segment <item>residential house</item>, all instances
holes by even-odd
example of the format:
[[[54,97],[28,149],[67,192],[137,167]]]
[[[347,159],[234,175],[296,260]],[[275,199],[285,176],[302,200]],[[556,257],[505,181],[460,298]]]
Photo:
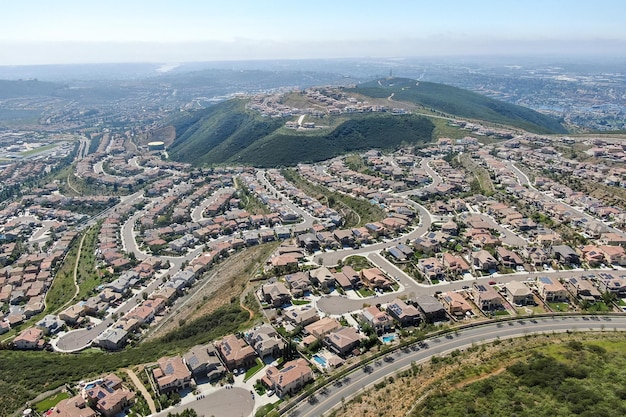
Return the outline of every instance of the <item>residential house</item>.
[[[306,272],[299,272],[292,274],[286,275],[285,278],[287,285],[291,291],[292,296],[297,298],[304,296],[304,293],[310,291],[311,287],[310,276],[307,270]]]
[[[221,355],[224,364],[231,371],[235,369],[243,368],[247,369],[255,363],[256,354],[253,348],[246,343],[242,338],[239,338],[234,335],[229,335],[217,342],[216,346]]]
[[[551,247],[551,251],[554,257],[560,262],[566,265],[580,265],[580,260],[579,256],[574,249],[569,246],[565,245],[556,245]]]
[[[392,328],[393,324],[392,318],[385,312],[381,311],[378,307],[374,306],[370,306],[363,309],[361,316],[362,321],[370,325],[375,331],[379,335],[389,332]]]
[[[446,320],[446,313],[445,308],[441,302],[434,297],[430,295],[421,295],[416,297],[415,302],[422,313],[425,320],[430,323],[439,321]]]
[[[362,283],[360,273],[356,271],[350,266],[343,266],[341,272],[335,274],[335,279],[340,286],[344,289],[359,289]]]
[[[280,399],[287,395],[292,395],[296,393],[314,379],[313,373],[306,360],[300,358],[292,361],[286,362],[280,370],[273,366],[268,367],[265,375],[262,380],[268,388],[273,389]]]
[[[456,317],[461,317],[465,316],[472,311],[472,307],[463,296],[462,294],[454,291],[450,291],[441,294],[440,298],[442,302],[446,308],[449,314]]]
[[[587,245],[581,246],[578,250],[579,254],[581,255],[581,259],[588,263],[588,265],[592,267],[596,267],[604,263],[605,261],[604,255],[600,249],[594,245]]]
[[[470,268],[468,264],[463,257],[449,253],[449,252],[443,253],[442,262],[443,265],[451,275],[462,275],[470,272]]]
[[[567,291],[564,287],[558,280],[549,277],[544,276],[538,278],[537,283],[540,296],[547,302],[562,302],[568,300]]]
[[[285,346],[285,343],[273,327],[265,324],[254,330],[247,335],[247,340],[248,342],[256,352],[259,357],[263,359],[268,356],[275,358],[280,357]]]
[[[282,282],[278,281],[273,283],[265,284],[261,287],[261,293],[264,301],[274,306],[275,307],[279,307],[290,302],[291,298],[291,294],[287,288]]]
[[[59,313],[59,318],[69,325],[76,325],[81,319],[85,314],[84,304],[82,301],[78,303],[71,306]]]
[[[86,399],[91,407],[96,409],[103,417],[113,417],[122,412],[128,407],[134,404],[135,393],[127,389],[122,387],[122,380],[113,374],[110,374],[101,381],[97,382],[94,387],[85,391]]]
[[[320,319],[319,315],[317,313],[317,309],[309,307],[301,308],[291,309],[283,311],[283,318],[294,326],[306,326]]]
[[[46,343],[43,339],[43,332],[40,328],[32,327],[23,331],[17,336],[13,339],[13,345],[15,349],[22,350],[27,350],[42,349]]]
[[[172,391],[177,391],[188,387],[192,381],[191,373],[180,356],[176,356],[172,357],[163,357],[158,360],[158,367],[153,370],[153,376],[160,393],[166,393]]]
[[[593,285],[590,280],[582,279],[579,277],[571,277],[565,280],[565,284],[576,297],[582,300],[590,302],[594,302],[602,298],[602,295],[598,288]]]
[[[506,268],[515,269],[519,266],[523,266],[523,261],[521,257],[516,253],[502,246],[498,246],[496,249],[496,255],[502,265]]]
[[[306,333],[314,337],[318,340],[320,340],[327,334],[335,330],[340,329],[341,325],[336,319],[329,317],[325,317],[321,319],[308,325],[304,329]]]
[[[422,319],[421,313],[415,306],[407,304],[402,299],[397,298],[390,302],[387,306],[387,311],[391,317],[398,321],[401,326],[414,326],[419,325]]]
[[[89,406],[86,400],[80,395],[76,395],[76,396],[62,400],[54,406],[54,416],[63,417],[95,417],[99,414]]]
[[[598,281],[598,285],[601,292],[607,292],[615,294],[620,298],[626,297],[626,277],[622,276],[617,277],[610,274],[605,274],[605,277],[604,277]]]
[[[106,330],[93,341],[94,345],[102,348],[109,351],[114,351],[122,349],[126,343],[128,337],[128,333],[126,330],[119,328],[111,328]]]
[[[362,337],[354,327],[342,327],[326,335],[324,339],[324,343],[330,351],[342,357],[346,356],[359,346]]]
[[[333,273],[326,267],[322,266],[322,267],[309,271],[311,282],[318,287],[323,289],[327,289],[334,286],[335,281],[335,277]]]
[[[613,265],[626,266],[626,252],[624,248],[620,246],[603,245],[598,247],[598,248],[603,255],[607,263]]]
[[[474,300],[477,306],[483,311],[491,311],[503,308],[503,300],[499,293],[490,285],[486,284],[473,283],[473,290]]]
[[[419,259],[418,264],[418,268],[422,273],[429,281],[442,280],[445,278],[444,270],[443,266],[439,260],[433,256],[429,258]]]
[[[377,268],[373,268],[363,269],[360,272],[361,278],[365,285],[371,288],[386,289],[391,288],[392,282],[384,273]]]
[[[550,263],[550,257],[547,251],[540,247],[531,247],[529,246],[522,249],[523,251],[523,255],[528,259],[530,264],[535,267]]]
[[[43,331],[44,335],[51,335],[55,334],[60,331],[64,323],[57,316],[49,314],[47,315],[37,323],[37,327]]]
[[[473,264],[476,268],[484,272],[488,272],[497,269],[498,262],[488,251],[484,250],[480,250],[476,252],[472,252],[471,256]]]
[[[506,297],[512,304],[520,306],[533,305],[535,304],[534,297],[531,290],[527,285],[522,282],[516,281],[512,281],[506,284]]]
[[[208,378],[209,381],[213,381],[221,378],[225,374],[226,370],[219,358],[216,348],[211,344],[204,345],[198,345],[191,348],[183,357],[186,364],[193,376],[197,378]]]

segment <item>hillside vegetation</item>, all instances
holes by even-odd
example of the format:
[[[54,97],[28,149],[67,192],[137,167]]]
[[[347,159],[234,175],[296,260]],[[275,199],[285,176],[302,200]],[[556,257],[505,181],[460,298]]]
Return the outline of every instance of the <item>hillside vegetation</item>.
[[[291,166],[301,162],[317,162],[345,153],[375,148],[384,149],[393,149],[403,145],[431,142],[434,125],[428,118],[412,115],[395,115],[373,114],[358,115],[341,123],[334,130],[323,129],[301,133],[283,128],[284,120],[265,118],[258,113],[246,110],[244,100],[230,100],[209,108],[198,113],[190,114],[173,122],[177,137],[170,149],[170,155],[173,159],[198,165],[206,164],[229,163],[248,164],[260,167]]]
[[[358,85],[354,88],[344,90],[375,98],[390,98],[390,105],[393,105],[393,101],[406,102],[423,106],[427,108],[463,118],[480,120],[517,127],[536,133],[567,133],[566,129],[555,119],[524,107],[503,102],[466,90],[442,84],[418,81],[405,78],[386,78]]]

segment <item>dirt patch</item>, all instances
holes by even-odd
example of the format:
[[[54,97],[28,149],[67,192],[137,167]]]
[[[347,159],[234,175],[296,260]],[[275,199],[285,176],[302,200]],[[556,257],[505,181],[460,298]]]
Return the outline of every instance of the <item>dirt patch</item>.
[[[239,303],[243,293],[247,290],[250,280],[263,264],[279,243],[271,243],[243,249],[233,254],[212,267],[205,275],[203,279],[198,282],[186,296],[180,298],[170,309],[170,313],[159,322],[150,333],[146,340],[160,337],[179,327],[181,322],[189,321],[210,313],[219,307],[230,303],[234,300]],[[254,314],[250,309],[243,307],[250,312],[252,318]]]

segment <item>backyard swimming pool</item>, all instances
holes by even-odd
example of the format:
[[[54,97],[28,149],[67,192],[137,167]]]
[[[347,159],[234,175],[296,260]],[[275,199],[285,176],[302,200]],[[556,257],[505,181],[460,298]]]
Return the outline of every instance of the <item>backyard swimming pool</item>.
[[[323,367],[326,367],[327,363],[327,360],[323,357],[318,355],[314,355],[313,354],[312,359]]]
[[[383,335],[382,339],[384,343],[389,343],[393,342],[396,338],[396,335],[394,334]]]

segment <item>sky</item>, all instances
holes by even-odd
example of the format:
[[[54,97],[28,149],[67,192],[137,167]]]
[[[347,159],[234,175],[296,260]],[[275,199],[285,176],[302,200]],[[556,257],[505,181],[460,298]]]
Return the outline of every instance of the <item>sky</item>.
[[[596,54],[605,55],[626,54],[626,24],[622,21],[626,11],[626,1],[622,0],[429,0],[394,0],[312,0],[307,2],[294,0],[112,0],[101,1],[80,0],[0,0],[0,65],[132,62],[178,62],[228,60],[438,56],[471,55]]]

